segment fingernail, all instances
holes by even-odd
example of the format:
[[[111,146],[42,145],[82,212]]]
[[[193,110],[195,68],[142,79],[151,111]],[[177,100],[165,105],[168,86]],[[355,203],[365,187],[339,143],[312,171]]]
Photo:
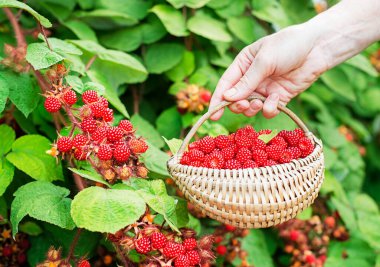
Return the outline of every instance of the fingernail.
[[[228,90],[224,93],[225,98],[226,97],[231,97],[236,94],[237,90],[234,88],[232,88]]]

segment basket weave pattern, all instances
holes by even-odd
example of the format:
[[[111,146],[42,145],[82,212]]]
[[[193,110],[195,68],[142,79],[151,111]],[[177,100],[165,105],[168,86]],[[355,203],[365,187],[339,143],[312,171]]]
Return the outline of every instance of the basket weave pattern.
[[[315,147],[314,151],[305,158],[293,160],[289,163],[264,167],[234,170],[216,169],[183,165],[179,163],[183,152],[192,135],[198,128],[194,125],[196,129],[190,132],[184,142],[182,149],[168,161],[168,169],[173,179],[188,200],[197,207],[203,214],[221,222],[241,228],[260,228],[269,227],[286,221],[294,217],[311,204],[317,196],[324,178],[324,160],[321,141],[309,132],[304,124],[296,120],[291,113],[291,118],[304,130],[306,135],[314,141]],[[201,124],[217,110],[213,110],[200,119],[199,124]],[[279,106],[280,110],[289,115],[289,110]],[[230,104],[226,102],[224,106]],[[255,96],[254,98],[263,98]]]

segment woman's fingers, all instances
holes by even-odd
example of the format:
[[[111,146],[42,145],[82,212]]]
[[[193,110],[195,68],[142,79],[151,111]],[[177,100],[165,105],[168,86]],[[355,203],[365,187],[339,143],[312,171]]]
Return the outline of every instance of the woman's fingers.
[[[262,101],[255,99],[250,102],[250,104],[249,108],[245,111],[244,110],[244,115],[248,116],[249,117],[255,116],[258,112],[262,109],[263,105]]]
[[[279,112],[278,107],[277,109],[279,102],[279,95],[276,93],[271,93],[265,101],[263,105],[263,113],[264,117],[268,118],[272,118],[276,116]]]

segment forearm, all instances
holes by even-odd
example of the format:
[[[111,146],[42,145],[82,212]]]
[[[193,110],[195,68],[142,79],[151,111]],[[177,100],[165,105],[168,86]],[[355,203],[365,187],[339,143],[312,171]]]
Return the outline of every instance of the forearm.
[[[317,16],[305,23],[308,30],[317,32],[315,43],[324,52],[329,69],[337,65],[360,52],[372,43],[380,39],[380,0],[344,0],[333,7]]]

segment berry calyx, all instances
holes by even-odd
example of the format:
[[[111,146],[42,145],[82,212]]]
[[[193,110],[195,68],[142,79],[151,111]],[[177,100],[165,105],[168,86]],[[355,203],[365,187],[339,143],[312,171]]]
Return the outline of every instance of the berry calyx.
[[[47,97],[44,103],[44,106],[47,111],[51,113],[53,113],[58,112],[61,108],[62,107],[61,103],[58,98],[54,97]]]

